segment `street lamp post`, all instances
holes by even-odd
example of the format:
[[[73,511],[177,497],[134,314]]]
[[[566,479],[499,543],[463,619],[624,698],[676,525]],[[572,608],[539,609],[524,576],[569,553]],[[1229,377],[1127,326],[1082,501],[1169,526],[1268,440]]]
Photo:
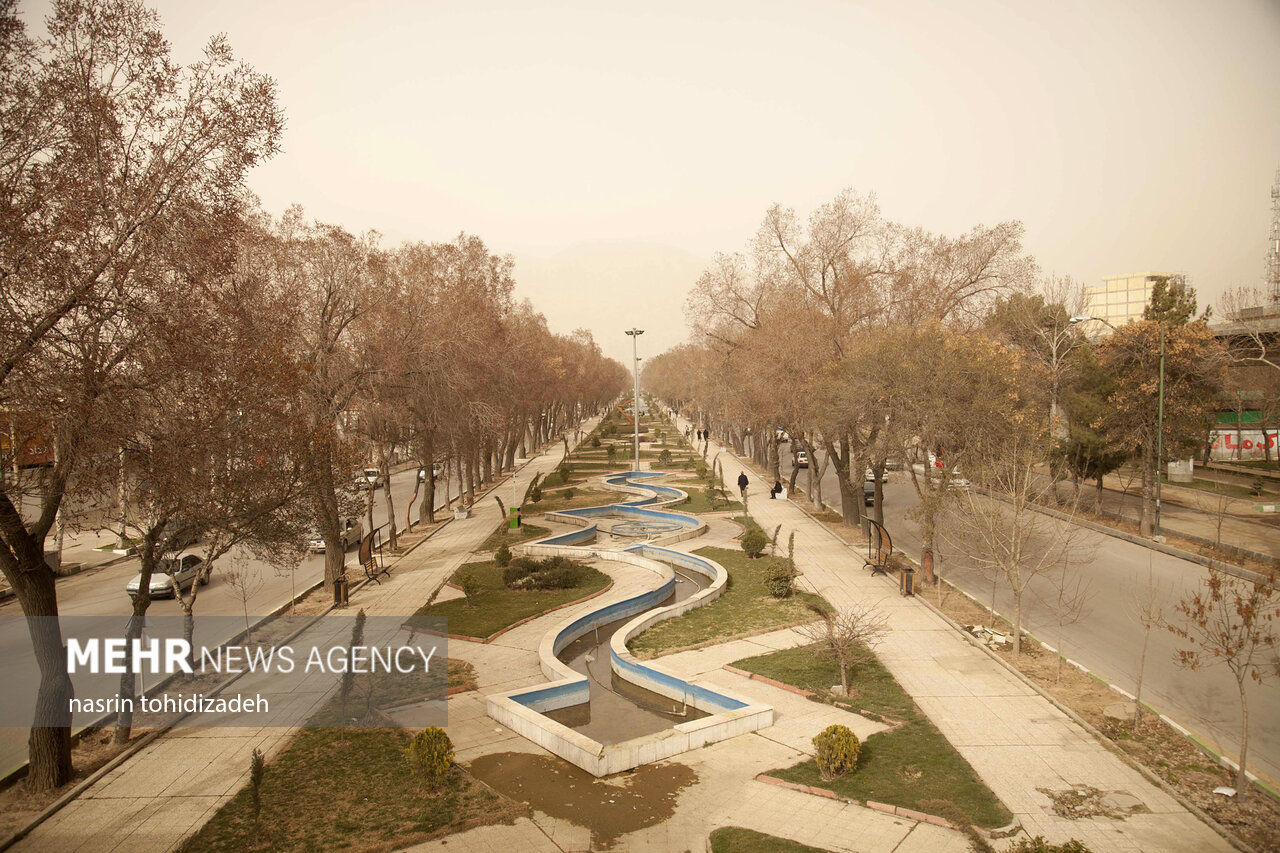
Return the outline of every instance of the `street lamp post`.
[[[640,471],[639,454],[639,363],[637,343],[639,337],[645,331],[634,328],[625,332],[633,341],[633,357],[634,379],[633,406],[634,450],[634,471]]]
[[[1161,499],[1161,475],[1163,430],[1165,355],[1165,325],[1162,319],[1159,323],[1160,332],[1159,345],[1158,391],[1156,467],[1155,474],[1155,499],[1153,533],[1153,538],[1159,540],[1161,536],[1160,529]],[[1070,318],[1069,323],[1076,324],[1087,321],[1096,321],[1102,323],[1131,341],[1137,342],[1137,339],[1123,331],[1104,319],[1087,315],[1078,315]]]

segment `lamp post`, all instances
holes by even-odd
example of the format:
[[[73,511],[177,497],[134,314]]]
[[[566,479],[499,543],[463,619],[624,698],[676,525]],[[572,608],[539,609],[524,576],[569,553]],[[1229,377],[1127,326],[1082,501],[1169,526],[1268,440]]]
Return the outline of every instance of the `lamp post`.
[[[634,328],[625,332],[628,336],[632,337],[633,343],[634,390],[633,397],[634,457],[634,471],[640,471],[639,454],[639,362],[637,344],[638,338],[645,331]]]
[[[1165,366],[1165,324],[1162,319],[1159,323],[1160,334],[1159,343],[1158,391],[1156,467],[1155,474],[1155,499],[1153,533],[1153,539],[1160,540],[1161,486],[1162,447],[1163,437],[1164,382]],[[1078,315],[1070,318],[1069,323],[1076,324],[1087,321],[1096,321],[1102,323],[1131,341],[1138,342],[1133,336],[1123,331],[1104,319],[1087,315]]]

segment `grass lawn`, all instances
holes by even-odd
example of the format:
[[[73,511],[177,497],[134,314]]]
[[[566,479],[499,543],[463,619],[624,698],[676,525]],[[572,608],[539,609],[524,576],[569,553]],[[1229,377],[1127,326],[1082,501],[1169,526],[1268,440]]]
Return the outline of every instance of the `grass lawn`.
[[[811,621],[815,618],[807,608],[807,603],[823,603],[819,596],[799,592],[787,599],[775,599],[768,594],[763,583],[763,571],[768,563],[767,559],[750,560],[741,551],[716,548],[704,548],[693,552],[720,563],[729,572],[730,582],[724,593],[713,602],[653,626],[632,641],[628,647],[638,658],[650,658],[660,654],[717,640],[769,631]]]
[[[839,697],[828,698],[853,710],[866,709],[907,723],[895,731],[873,734],[863,744],[856,771],[834,781],[823,781],[813,760],[769,773],[788,781],[825,788],[850,799],[879,801],[946,817],[947,807],[939,805],[940,800],[951,804],[973,824],[987,828],[1004,827],[1013,817],[979,778],[967,761],[955,750],[878,660],[871,660],[851,676],[851,686],[858,694],[847,702]],[[733,666],[824,695],[831,685],[840,683],[839,671],[834,663],[816,656],[809,647],[800,647],[737,661]]]
[[[711,512],[736,511],[741,511],[742,505],[740,501],[720,502],[713,508],[707,498],[705,488],[690,488],[685,485],[676,484],[689,494],[689,501],[674,508],[681,511],[695,514]]]
[[[483,591],[478,594],[475,602],[459,599],[433,604],[419,610],[406,622],[412,627],[479,639],[483,639],[525,618],[539,614],[605,589],[611,581],[608,576],[591,567],[586,567],[583,581],[575,588],[560,590],[510,590],[502,584],[502,570],[492,561],[463,564],[457,571],[472,570],[480,577]]]
[[[509,546],[522,542],[543,537],[550,535],[550,529],[527,523],[522,523],[521,527],[515,530],[510,530],[504,520],[499,528],[484,541],[477,550],[482,551],[496,550],[501,544],[505,543]]]
[[[396,727],[340,729],[315,724],[338,713],[336,696],[267,767],[261,791],[261,815],[256,827],[252,817],[249,787],[245,787],[179,849],[187,852],[245,850],[308,851],[342,849],[360,851],[397,850],[469,824],[511,822],[524,808],[501,797],[456,766],[442,791],[426,793],[411,775],[404,753],[411,733]],[[396,698],[383,689],[379,681],[378,705]]]
[[[1274,493],[1279,487],[1274,484],[1264,480],[1264,486],[1261,495],[1254,495],[1249,487],[1240,485],[1196,478],[1191,482],[1176,482],[1166,478],[1161,481],[1167,486],[1171,486],[1194,489],[1206,493],[1206,497],[1202,499],[1212,502],[1220,495],[1248,500],[1260,500],[1270,493]]]
[[[810,846],[786,839],[738,827],[723,827],[711,832],[710,839],[712,853],[828,853],[823,849]]]
[[[522,512],[528,516],[568,509],[602,505],[623,502],[634,499],[634,497],[620,492],[604,489],[583,488],[575,486],[573,497],[566,497],[565,490],[542,490],[542,499],[536,503],[531,501],[522,506]]]

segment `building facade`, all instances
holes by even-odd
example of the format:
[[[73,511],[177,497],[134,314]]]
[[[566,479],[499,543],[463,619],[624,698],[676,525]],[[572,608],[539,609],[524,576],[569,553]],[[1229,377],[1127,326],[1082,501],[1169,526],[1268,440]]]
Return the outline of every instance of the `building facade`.
[[[1109,276],[1104,276],[1102,284],[1083,287],[1084,314],[1105,320],[1118,327],[1141,317],[1151,295],[1153,285],[1157,278],[1165,277],[1172,274],[1154,272],[1147,272]],[[1087,331],[1091,336],[1108,334],[1110,330],[1099,323],[1089,323]]]

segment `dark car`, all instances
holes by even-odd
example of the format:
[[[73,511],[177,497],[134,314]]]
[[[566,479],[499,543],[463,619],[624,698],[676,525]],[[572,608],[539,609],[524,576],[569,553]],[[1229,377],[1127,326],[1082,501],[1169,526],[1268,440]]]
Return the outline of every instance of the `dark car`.
[[[201,585],[206,585],[209,581],[208,573],[202,573],[205,564],[203,559],[193,554],[188,554],[180,557],[165,558],[159,561],[154,570],[149,584],[150,596],[154,598],[174,596],[170,575],[176,577],[180,588],[185,592],[199,578]],[[126,589],[131,598],[139,594],[142,573],[138,573],[127,585]]]

